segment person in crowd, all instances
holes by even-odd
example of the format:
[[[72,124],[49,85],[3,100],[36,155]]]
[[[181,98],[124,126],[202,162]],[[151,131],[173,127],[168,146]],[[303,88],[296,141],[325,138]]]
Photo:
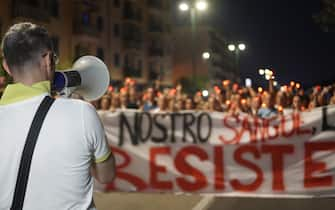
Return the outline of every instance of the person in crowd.
[[[222,112],[223,110],[220,103],[219,102],[215,96],[216,95],[211,95],[208,99],[208,111],[211,112]]]
[[[201,93],[200,91],[196,93],[193,98],[194,105],[195,109],[199,111],[202,110],[203,105],[204,101],[202,97]]]
[[[96,110],[99,110],[100,108],[100,99],[96,99],[98,100],[91,101],[90,104],[95,107]]]
[[[120,109],[120,94],[118,93],[112,93],[111,101],[111,105],[109,111],[114,112],[119,109]]]
[[[101,110],[102,110],[106,111],[110,109],[110,106],[111,100],[109,95],[104,95],[101,99],[100,104]]]
[[[334,85],[332,93],[332,97],[330,99],[329,104],[331,105],[335,105],[335,87]]]
[[[185,105],[184,96],[182,95],[177,95],[176,98],[175,107],[176,105],[176,110],[179,111],[185,110]]]
[[[276,94],[275,102],[275,106],[274,106],[277,110],[281,108],[279,107],[286,108],[287,106],[287,96],[284,91],[279,90]]]
[[[166,95],[159,93],[158,96],[159,94],[157,101],[157,108],[150,110],[150,111],[154,113],[157,112],[164,112],[168,111],[168,100]]]
[[[241,107],[241,96],[238,94],[234,94],[231,96],[231,100],[228,101],[229,108],[228,110],[228,114],[233,115],[237,115],[241,113],[242,112]]]
[[[185,102],[185,110],[193,110],[194,108],[194,104],[192,100],[192,98],[188,97]]]
[[[283,86],[279,89],[270,84],[269,91],[259,88],[257,91],[250,87],[242,87],[235,83],[231,84],[228,80],[223,81],[221,88],[218,85],[214,86],[209,97],[203,97],[200,91],[196,93],[193,97],[189,97],[182,91],[183,87],[179,84],[174,88],[162,88],[160,82],[155,81],[155,88],[148,88],[139,94],[136,90],[136,81],[130,78],[126,78],[124,84],[115,100],[111,100],[110,110],[114,111],[119,108],[126,109],[136,109],[144,111],[156,110],[162,110],[163,106],[166,111],[175,112],[185,110],[190,110],[215,112],[226,112],[235,115],[241,113],[249,114],[253,116],[258,116],[264,118],[276,116],[278,114],[287,114],[293,111],[309,111],[316,107],[331,104],[335,104],[335,85],[322,87],[318,86],[313,87],[311,92],[306,91],[300,86],[291,84]],[[163,100],[162,95],[165,96],[165,106],[162,102]],[[105,103],[103,99],[100,99],[101,104]],[[162,93],[156,90],[163,89]],[[108,93],[111,97],[115,94]]]
[[[152,88],[148,88],[144,96],[143,97],[143,102],[144,100],[143,107],[143,111],[147,112],[156,108],[157,108],[156,104],[155,97],[154,89]]]
[[[129,87],[129,98],[127,106],[128,109],[139,109],[139,103],[137,94],[135,86],[134,87],[133,85]]]
[[[172,96],[170,96],[168,102],[168,111],[171,112],[175,112],[179,111],[177,109],[176,102],[176,98]]]
[[[300,112],[304,110],[304,109],[301,102],[301,97],[299,95],[295,95],[293,98],[292,103],[292,110],[295,112]]]
[[[241,110],[242,112],[247,114],[251,114],[251,108],[250,103],[251,103],[249,99],[250,98],[243,98],[240,100],[240,104]]]
[[[258,116],[262,118],[268,118],[276,116],[278,113],[274,106],[273,95],[268,92],[264,92],[262,95],[262,103],[261,107],[258,111]]]
[[[251,101],[250,114],[253,116],[258,116],[258,112],[261,106],[261,98],[259,96],[256,96],[252,97]]]

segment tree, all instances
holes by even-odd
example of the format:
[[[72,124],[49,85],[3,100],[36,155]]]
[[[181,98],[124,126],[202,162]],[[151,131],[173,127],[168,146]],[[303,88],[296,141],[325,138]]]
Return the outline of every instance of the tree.
[[[316,22],[320,24],[322,29],[327,32],[332,31],[334,31],[335,27],[335,0],[322,0],[322,7],[321,11],[318,15],[314,17],[316,21]]]
[[[195,80],[192,79],[188,77],[184,77],[180,79],[178,83],[179,83],[183,86],[183,90],[187,93],[189,94],[193,94],[200,90],[204,89],[209,87],[209,77],[205,75],[200,75],[196,77]]]

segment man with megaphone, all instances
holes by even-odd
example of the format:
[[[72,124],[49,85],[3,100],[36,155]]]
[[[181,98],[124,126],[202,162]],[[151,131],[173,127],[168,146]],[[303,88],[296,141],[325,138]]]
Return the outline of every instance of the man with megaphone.
[[[93,175],[100,183],[107,183],[113,180],[115,172],[115,166],[114,159],[106,140],[103,127],[95,110],[90,104],[79,100],[59,98],[55,100],[50,96],[51,82],[54,78],[55,66],[57,61],[48,32],[40,26],[29,23],[19,23],[11,27],[4,36],[1,47],[3,55],[3,67],[13,78],[15,83],[7,86],[0,101],[0,157],[1,161],[0,168],[0,209],[50,210],[71,209],[95,209],[92,198],[93,190]],[[87,67],[83,63],[78,66],[83,67],[83,74],[77,72],[81,81],[76,83],[80,90],[89,92],[89,96],[95,98],[90,89],[96,87],[83,87],[88,76]],[[71,77],[65,74],[64,78],[68,84]],[[67,84],[63,88],[71,86]],[[69,73],[73,75],[77,73]]]

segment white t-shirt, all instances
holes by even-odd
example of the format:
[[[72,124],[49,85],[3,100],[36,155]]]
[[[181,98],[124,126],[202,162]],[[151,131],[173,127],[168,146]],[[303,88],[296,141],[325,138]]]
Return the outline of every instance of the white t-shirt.
[[[93,179],[90,174],[90,168],[91,162],[105,157],[110,154],[110,149],[107,144],[104,132],[103,127],[95,110],[90,104],[82,101],[70,99],[57,99],[50,109],[45,119],[39,135],[32,160],[31,167],[24,204],[24,210],[58,210],[73,209],[78,210],[95,209],[92,198],[93,192]],[[33,118],[42,100],[48,94],[45,94],[23,101],[7,105],[0,106],[0,210],[6,210],[10,208],[13,197],[21,156],[27,135]]]

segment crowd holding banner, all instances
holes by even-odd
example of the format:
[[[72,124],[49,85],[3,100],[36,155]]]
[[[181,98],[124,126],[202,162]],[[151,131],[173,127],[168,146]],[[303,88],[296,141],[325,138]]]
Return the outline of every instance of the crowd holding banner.
[[[279,114],[285,114],[285,112],[292,110],[300,112],[310,111],[316,107],[335,104],[335,84],[322,87],[318,85],[307,90],[303,89],[302,84],[291,81],[290,84],[275,88],[272,81],[270,81],[268,91],[261,87],[254,89],[250,87],[242,87],[228,80],[222,81],[222,84],[214,86],[209,92],[209,96],[204,96],[200,90],[192,96],[183,92],[183,87],[179,84],[173,88],[162,88],[157,81],[154,86],[150,87],[143,91],[138,91],[135,80],[127,77],[122,87],[110,87],[107,93],[102,98],[97,101],[92,102],[97,109],[102,110],[108,110],[112,112],[117,110],[134,109],[152,112],[177,112],[185,110],[203,111],[212,112],[226,112],[233,115],[244,113],[264,118],[273,116]]]
[[[223,196],[246,196],[297,197],[334,196],[335,154],[335,111],[333,86],[315,87],[307,94],[294,83],[277,90],[263,91],[255,91],[250,88],[239,88],[236,84],[230,85],[223,81],[222,87],[215,86],[211,95],[207,99],[198,93],[192,99],[181,92],[182,86],[160,91],[149,87],[138,100],[133,82],[128,80],[118,93],[110,89],[109,93],[101,99],[99,114],[104,125],[107,137],[117,161],[117,174],[115,182],[99,188],[108,191],[207,193]]]
[[[334,196],[335,156],[335,106],[315,108],[312,112],[298,113],[292,112],[286,115],[265,119],[257,118],[244,114],[233,116],[226,113],[185,111],[178,113],[149,113],[132,110],[111,112],[107,111],[98,111],[105,128],[106,134],[117,161],[117,175],[114,183],[104,186],[104,190],[121,191],[158,192],[208,193],[226,196],[327,196]]]

